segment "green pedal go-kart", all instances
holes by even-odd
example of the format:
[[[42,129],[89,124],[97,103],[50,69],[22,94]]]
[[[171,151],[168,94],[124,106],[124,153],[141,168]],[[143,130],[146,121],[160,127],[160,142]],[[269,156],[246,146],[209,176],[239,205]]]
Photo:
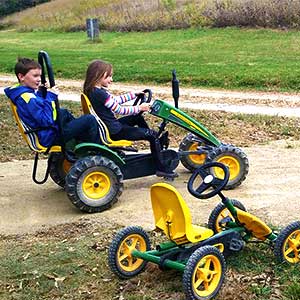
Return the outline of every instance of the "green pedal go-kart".
[[[182,164],[188,170],[193,171],[206,162],[219,162],[224,164],[229,168],[230,174],[229,180],[225,188],[226,189],[232,189],[240,185],[245,180],[249,170],[249,163],[246,154],[239,148],[233,145],[221,143],[205,126],[182,111],[178,109],[179,87],[175,71],[173,71],[172,89],[175,107],[161,100],[155,100],[152,106],[151,114],[163,119],[162,128],[168,121],[190,132],[185,136],[180,144],[178,153]],[[216,175],[223,175],[222,174],[214,174]]]
[[[230,175],[227,167],[221,163],[213,162],[203,165],[195,170],[188,182],[188,191],[197,198],[205,199],[218,195],[222,200],[212,211],[208,220],[208,228],[192,224],[190,212],[183,198],[172,185],[165,183],[158,183],[151,186],[151,200],[156,230],[162,231],[168,240],[157,245],[152,250],[148,233],[139,226],[131,226],[123,228],[114,237],[108,250],[108,263],[113,273],[123,279],[128,279],[137,275],[144,270],[148,262],[156,264],[163,270],[174,269],[183,273],[182,281],[186,299],[195,299],[204,300],[213,299],[218,293],[225,278],[226,263],[225,258],[242,250],[248,242],[256,242],[267,243],[273,250],[278,262],[299,263],[300,259],[300,221],[293,222],[277,233],[261,220],[247,211],[242,203],[236,200],[232,200],[224,196],[222,192],[229,179]],[[223,177],[217,177],[212,174],[219,174],[223,173]]]
[[[94,114],[98,123],[102,144],[82,143],[75,141],[65,144],[63,140],[57,145],[46,148],[40,145],[37,133],[45,128],[30,128],[19,118],[16,107],[11,100],[12,110],[22,135],[35,154],[34,166],[32,176],[35,183],[44,184],[50,176],[54,182],[65,189],[68,197],[75,206],[81,210],[90,213],[103,211],[109,208],[117,201],[123,190],[123,180],[142,177],[156,174],[157,170],[151,153],[135,153],[130,141],[112,141],[106,126],[100,118]],[[184,166],[191,170],[201,165],[205,161],[214,161],[221,162],[227,165],[230,171],[230,177],[226,188],[231,189],[241,184],[248,172],[249,166],[247,157],[238,147],[223,144],[199,122],[195,120],[178,108],[179,87],[175,72],[173,72],[173,94],[175,107],[162,100],[155,100],[151,106],[150,114],[162,120],[158,129],[158,135],[161,149],[160,154],[168,173],[174,171],[181,160]],[[172,123],[190,132],[184,139],[177,151],[168,148],[169,144],[168,133],[165,129],[168,123]],[[42,83],[46,83],[47,74],[50,87],[55,85],[54,75],[49,55],[44,51],[39,51],[38,60],[42,67]],[[44,179],[40,180],[36,178],[38,162],[40,153],[48,155],[48,164]],[[82,110],[86,113],[93,113],[93,109],[87,97],[82,94]],[[145,95],[137,99],[134,104],[151,101],[152,94],[150,90],[145,90]],[[58,112],[57,122],[60,132],[62,129],[60,123],[60,117]],[[59,112],[59,101],[55,101],[56,111]],[[212,175],[222,176],[222,171],[216,171],[220,172]]]

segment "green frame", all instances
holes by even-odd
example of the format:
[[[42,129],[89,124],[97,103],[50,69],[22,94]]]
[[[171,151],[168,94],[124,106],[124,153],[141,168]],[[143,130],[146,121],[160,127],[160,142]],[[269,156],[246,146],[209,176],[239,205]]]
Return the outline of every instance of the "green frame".
[[[179,109],[160,99],[156,99],[153,104],[151,108],[151,114],[158,117],[175,124],[191,132],[205,141],[210,145],[218,147],[221,143],[208,129],[199,122],[194,119]]]

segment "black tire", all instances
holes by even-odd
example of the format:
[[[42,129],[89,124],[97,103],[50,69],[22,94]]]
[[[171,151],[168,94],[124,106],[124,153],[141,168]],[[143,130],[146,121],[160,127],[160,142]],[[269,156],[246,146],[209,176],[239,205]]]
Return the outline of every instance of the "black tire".
[[[233,189],[240,185],[245,180],[247,175],[249,171],[249,162],[247,157],[245,153],[239,148],[232,145],[225,145],[223,144],[218,147],[214,148],[213,150],[208,153],[207,162],[219,162],[225,164],[229,169],[230,173],[230,177],[225,189],[230,190],[228,189]],[[214,169],[211,170],[212,174],[218,178],[218,174],[214,174]],[[224,176],[221,173],[219,176],[220,177]]]
[[[219,203],[212,211],[209,217],[208,222],[208,228],[213,230],[215,234],[222,231],[222,229],[220,225],[219,224],[220,221],[226,217],[229,216],[232,218],[232,216],[228,209],[227,209],[223,203]],[[246,211],[246,209],[244,205],[240,202],[238,200],[234,200],[233,198],[232,202],[234,207],[238,208],[244,211]]]
[[[114,273],[119,277],[123,279],[127,279],[133,277],[142,272],[145,268],[148,262],[138,258],[132,257],[130,250],[136,250],[144,252],[151,250],[151,245],[150,240],[148,235],[141,227],[135,226],[130,226],[120,230],[114,238],[109,248],[108,255],[108,263],[113,273]],[[132,246],[133,242],[135,244],[134,249],[129,249],[128,245]],[[125,243],[127,245],[124,247]]]
[[[291,223],[280,231],[276,240],[274,248],[274,253],[276,257],[279,262],[298,263],[300,260],[300,224],[299,220]]]
[[[207,158],[207,154],[203,154],[199,155],[195,154],[190,154],[192,155],[185,155],[180,157],[180,160],[183,166],[188,170],[192,171],[192,172],[199,167],[204,164],[204,163]],[[197,147],[201,146],[198,142],[192,141],[194,135],[190,133],[186,135],[180,144],[179,148],[179,152],[182,151],[197,151]]]
[[[72,165],[72,164],[65,159],[63,154],[60,152],[56,152],[58,153],[51,153],[48,159],[49,161],[51,158],[50,175],[51,179],[58,185],[64,188],[65,184],[65,178]]]
[[[191,299],[205,300],[214,298],[218,293],[224,281],[225,276],[226,266],[225,259],[221,252],[215,247],[211,246],[204,246],[197,249],[189,258],[184,271],[183,276],[183,288],[187,299]]]
[[[67,175],[65,189],[69,198],[74,205],[81,210],[89,213],[100,212],[110,208],[115,203],[116,203],[123,190],[123,176],[119,167],[111,160],[105,157],[97,156],[90,156],[77,160]]]

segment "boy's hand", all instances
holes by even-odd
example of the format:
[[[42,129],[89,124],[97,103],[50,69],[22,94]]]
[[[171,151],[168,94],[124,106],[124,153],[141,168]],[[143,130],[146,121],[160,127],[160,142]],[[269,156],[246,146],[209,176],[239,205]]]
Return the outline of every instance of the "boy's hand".
[[[51,88],[49,86],[48,82],[45,82],[45,84],[41,84],[40,86],[44,87],[49,91],[57,95],[59,95],[60,92],[58,86],[56,85]]]
[[[56,86],[54,86],[51,88],[47,90],[50,91],[55,94],[58,95],[59,95],[60,92],[58,86],[54,85]]]

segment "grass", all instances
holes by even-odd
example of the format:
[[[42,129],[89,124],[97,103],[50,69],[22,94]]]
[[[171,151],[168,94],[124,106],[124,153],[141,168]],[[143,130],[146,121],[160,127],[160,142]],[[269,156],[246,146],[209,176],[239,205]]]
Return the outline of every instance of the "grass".
[[[11,300],[37,300],[44,299],[52,300],[56,299],[65,300],[99,299],[103,300],[120,299],[137,300],[164,299],[183,300],[184,296],[182,291],[181,274],[172,270],[163,272],[154,265],[149,264],[143,273],[129,280],[120,280],[113,275],[107,266],[107,252],[111,239],[119,227],[104,220],[99,224],[91,223],[87,220],[72,224],[62,225],[39,232],[34,235],[28,235],[17,238],[13,237],[6,237],[0,241],[0,299]],[[226,281],[217,299],[225,299],[242,300],[253,299],[258,300],[275,299],[289,300],[299,299],[300,279],[300,271],[299,266],[278,265],[274,260],[274,256],[269,246],[265,245],[248,244],[243,251],[227,259],[227,266]],[[153,247],[163,239],[149,232]]]
[[[224,29],[203,29],[171,30],[141,33],[134,32],[130,33],[101,32],[101,43],[89,43],[85,32],[68,33],[39,32],[21,33],[10,31],[0,31],[0,73],[13,73],[13,69],[17,56],[26,56],[36,58],[38,51],[42,49],[48,52],[52,60],[56,77],[71,78],[83,80],[87,64],[92,60],[97,58],[109,61],[114,65],[114,80],[122,82],[138,82],[150,84],[155,83],[163,84],[171,82],[171,70],[176,69],[182,86],[207,87],[211,88],[298,91],[300,86],[300,64],[298,58],[300,54],[300,33],[296,31],[278,31],[262,29],[246,29],[228,28]]]
[[[219,112],[191,110],[187,110],[188,114],[203,124],[215,135],[223,142],[232,144],[242,147],[260,144],[264,144],[270,141],[279,140],[298,140],[300,133],[300,118],[294,118],[281,117],[257,115],[248,115]],[[0,162],[16,159],[32,159],[33,155],[20,134],[13,118],[8,101],[4,96],[0,96],[0,138],[1,142],[0,155]],[[168,129],[170,134],[171,146],[177,148],[187,132],[179,128],[172,124],[168,124]],[[67,102],[62,102],[62,106],[71,110],[76,117],[82,114],[80,104],[75,102]],[[157,129],[161,120],[148,114],[147,120],[152,128]],[[148,149],[148,145],[146,142],[138,143],[138,147]]]

